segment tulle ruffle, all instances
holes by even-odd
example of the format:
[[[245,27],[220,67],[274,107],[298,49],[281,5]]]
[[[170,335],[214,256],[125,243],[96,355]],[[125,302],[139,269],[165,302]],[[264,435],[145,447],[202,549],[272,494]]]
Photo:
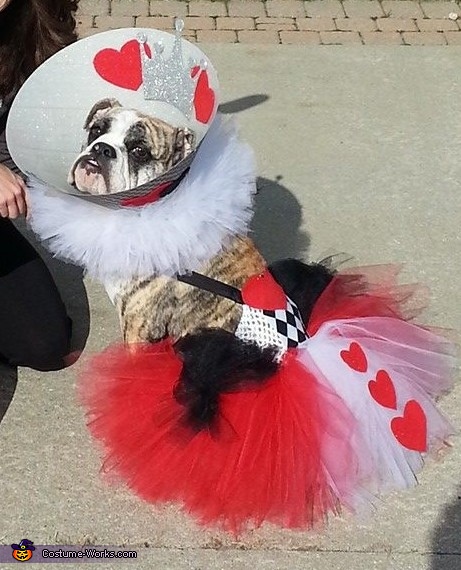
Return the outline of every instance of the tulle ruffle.
[[[320,297],[307,328],[311,337],[305,345],[286,354],[277,373],[261,387],[221,395],[219,419],[208,431],[195,432],[186,425],[183,410],[172,395],[183,365],[168,340],[152,345],[114,346],[94,358],[82,378],[80,395],[88,411],[90,432],[103,443],[105,455],[104,468],[119,475],[135,493],[150,502],[178,501],[203,524],[217,525],[234,532],[269,521],[290,528],[312,528],[343,507],[354,510],[381,493],[414,485],[426,455],[442,448],[453,429],[436,407],[436,398],[451,387],[451,376],[454,366],[453,346],[436,332],[406,321],[422,305],[414,300],[414,288],[396,286],[397,270],[381,267],[338,274]]]
[[[81,388],[81,395],[88,412],[90,430],[95,437],[103,442],[106,452],[105,469],[115,471],[136,494],[151,502],[179,501],[204,524],[212,523],[236,533],[246,526],[258,526],[265,520],[290,528],[308,528],[322,522],[329,512],[338,512],[341,503],[347,503],[356,485],[354,454],[348,435],[354,433],[356,421],[337,396],[319,383],[296,359],[294,354],[288,354],[281,369],[262,388],[221,395],[219,419],[210,430],[195,432],[185,424],[182,407],[171,396],[182,365],[170,343],[166,341],[156,345],[140,345],[129,351],[122,345],[112,347],[93,359]],[[324,458],[335,456],[326,467]]]

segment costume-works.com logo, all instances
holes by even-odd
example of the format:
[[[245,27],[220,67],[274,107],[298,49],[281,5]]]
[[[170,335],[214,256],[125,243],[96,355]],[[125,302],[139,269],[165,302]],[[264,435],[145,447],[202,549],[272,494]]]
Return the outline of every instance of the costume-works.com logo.
[[[22,562],[30,560],[32,558],[35,547],[33,546],[33,542],[27,539],[22,539],[19,544],[11,544],[11,548],[13,549],[12,555],[15,560]]]

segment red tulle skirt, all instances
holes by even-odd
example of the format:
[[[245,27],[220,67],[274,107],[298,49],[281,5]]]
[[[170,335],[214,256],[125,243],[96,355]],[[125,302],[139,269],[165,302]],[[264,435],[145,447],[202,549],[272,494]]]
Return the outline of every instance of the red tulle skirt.
[[[426,454],[440,448],[453,430],[436,408],[435,398],[450,387],[450,374],[454,364],[451,345],[436,333],[409,323],[405,319],[415,311],[413,289],[395,286],[395,270],[380,268],[374,271],[349,272],[336,277],[322,295],[312,314],[308,328],[311,338],[304,346],[286,352],[278,372],[259,388],[221,395],[219,416],[211,429],[196,433],[186,423],[182,406],[175,401],[173,391],[183,366],[168,340],[150,345],[114,346],[93,358],[81,379],[80,396],[88,412],[89,428],[105,449],[104,469],[116,473],[137,495],[150,502],[178,502],[203,524],[212,524],[236,533],[267,521],[289,528],[312,528],[343,507],[353,510],[385,490],[412,486]]]

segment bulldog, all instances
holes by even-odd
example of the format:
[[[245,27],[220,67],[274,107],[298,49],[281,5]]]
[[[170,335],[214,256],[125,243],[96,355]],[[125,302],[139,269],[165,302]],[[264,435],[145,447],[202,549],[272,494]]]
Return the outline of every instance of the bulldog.
[[[94,105],[85,121],[84,128],[88,132],[86,144],[72,165],[68,175],[68,183],[81,192],[98,195],[115,193],[135,188],[154,179],[168,170],[182,160],[194,150],[195,136],[188,128],[176,128],[161,120],[147,115],[133,109],[125,108],[115,99],[103,99]]]

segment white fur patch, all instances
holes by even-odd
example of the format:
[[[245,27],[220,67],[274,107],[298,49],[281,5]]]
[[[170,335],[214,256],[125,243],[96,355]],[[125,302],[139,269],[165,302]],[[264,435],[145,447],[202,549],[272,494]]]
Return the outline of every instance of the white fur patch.
[[[111,131],[117,138],[123,142],[123,140],[130,127],[138,121],[140,117],[139,113],[131,109],[117,108],[117,112],[112,120],[111,127]]]
[[[33,179],[29,181],[31,205],[31,226],[56,256],[83,267],[90,276],[104,282],[156,275],[172,275],[198,269],[207,261],[218,253],[233,236],[246,234],[252,215],[252,197],[256,190],[254,158],[250,147],[238,139],[235,123],[217,116],[201,145],[187,175],[175,191],[156,203],[137,208],[109,209],[47,187]]]

